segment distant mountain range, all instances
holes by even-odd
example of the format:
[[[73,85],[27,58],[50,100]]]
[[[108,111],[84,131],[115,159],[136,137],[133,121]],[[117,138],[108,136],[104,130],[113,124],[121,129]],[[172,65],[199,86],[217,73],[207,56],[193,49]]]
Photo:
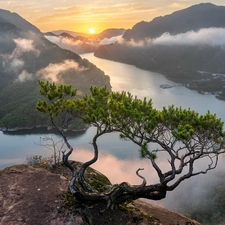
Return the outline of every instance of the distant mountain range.
[[[47,118],[40,114],[35,109],[35,105],[38,98],[39,98],[37,80],[40,79],[53,81],[57,83],[64,83],[73,85],[73,87],[78,88],[80,94],[88,92],[91,85],[98,86],[107,85],[110,89],[110,84],[109,77],[104,74],[105,73],[87,60],[82,58],[78,55],[71,51],[63,49],[46,39],[40,30],[18,15],[5,10],[0,10],[0,106],[0,128],[5,129],[19,128],[49,125]]]
[[[134,25],[132,29],[126,31],[118,43],[100,46],[95,52],[95,56],[121,62],[131,64],[143,69],[160,72],[166,75],[170,79],[186,85],[203,93],[209,92],[215,94],[220,98],[225,98],[225,41],[225,6],[217,6],[210,3],[203,3],[201,4],[192,6],[186,9],[178,11],[162,17],[158,17],[149,22],[140,22]]]
[[[52,31],[45,33],[44,34],[47,39],[56,44],[60,47],[66,49],[70,50],[78,54],[93,52],[100,46],[106,43],[114,43],[117,41],[116,37],[120,37],[124,34],[126,30],[122,28],[119,29],[115,28],[110,28],[112,29],[107,29],[102,32],[98,34],[86,34],[64,30]]]
[[[175,12],[169,15],[157,17],[148,23],[143,21],[135,24],[131,30],[127,30],[123,36],[124,40],[130,40],[132,39],[136,41],[145,39],[146,38],[156,38],[167,32],[171,34],[171,35],[175,35],[181,33],[185,33],[191,30],[197,31],[203,28],[218,27],[216,28],[225,27],[225,6],[217,6],[210,3],[202,3],[200,4],[191,6],[191,7]]]

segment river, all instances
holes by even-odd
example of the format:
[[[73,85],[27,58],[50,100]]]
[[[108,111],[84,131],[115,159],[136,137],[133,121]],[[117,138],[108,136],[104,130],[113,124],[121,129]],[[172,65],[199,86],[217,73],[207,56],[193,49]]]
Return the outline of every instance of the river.
[[[203,95],[179,85],[169,80],[162,75],[158,73],[142,70],[134,66],[98,58],[94,57],[93,53],[87,53],[80,56],[87,59],[105,72],[110,78],[113,91],[127,91],[141,98],[147,97],[152,99],[154,107],[159,109],[165,106],[171,105],[180,106],[193,109],[201,113],[206,113],[209,109],[211,113],[215,113],[225,122],[225,116],[224,112],[225,106],[225,101],[218,100],[212,95]],[[101,139],[99,143],[100,151],[100,158],[94,167],[107,175],[114,184],[125,180],[131,183],[139,183],[140,179],[135,174],[135,170],[142,166],[146,168],[142,174],[149,177],[150,166],[147,161],[139,159],[138,150],[131,142],[121,142],[116,134],[110,134]],[[25,162],[27,157],[34,155],[50,156],[51,151],[37,144],[39,140],[47,135],[51,135],[55,139],[59,139],[59,136],[43,129],[36,129],[36,130],[12,132],[8,133],[0,132],[0,169],[11,165]],[[93,133],[95,132],[94,128],[90,128],[86,132],[75,134],[70,139],[71,144],[73,145],[75,150],[71,158],[75,160],[85,161],[93,156],[92,147],[90,143]],[[161,84],[170,84],[175,86],[167,89],[160,88]],[[157,176],[153,175],[147,182],[157,182]]]

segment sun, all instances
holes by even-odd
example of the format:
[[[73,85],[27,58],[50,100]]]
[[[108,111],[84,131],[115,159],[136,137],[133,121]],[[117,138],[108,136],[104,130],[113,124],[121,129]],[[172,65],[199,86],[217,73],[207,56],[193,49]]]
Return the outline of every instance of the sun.
[[[94,34],[95,33],[95,29],[94,28],[90,28],[89,31],[90,34]]]

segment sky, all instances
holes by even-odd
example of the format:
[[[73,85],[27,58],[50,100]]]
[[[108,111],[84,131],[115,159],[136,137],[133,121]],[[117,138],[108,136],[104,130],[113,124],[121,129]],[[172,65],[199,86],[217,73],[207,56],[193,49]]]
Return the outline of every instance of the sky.
[[[180,10],[196,4],[203,3],[203,0],[122,0],[124,1],[119,0],[115,1],[111,0],[80,0],[82,1],[74,0],[28,0],[0,0],[0,8],[3,9],[18,13],[21,16],[37,27],[43,32],[58,30],[67,30],[84,33],[88,33],[92,32],[99,33],[108,28],[121,28],[130,29],[137,23],[141,21],[150,21],[156,17],[171,14],[172,12]],[[216,5],[225,5],[225,0],[210,0],[206,2],[210,2]]]

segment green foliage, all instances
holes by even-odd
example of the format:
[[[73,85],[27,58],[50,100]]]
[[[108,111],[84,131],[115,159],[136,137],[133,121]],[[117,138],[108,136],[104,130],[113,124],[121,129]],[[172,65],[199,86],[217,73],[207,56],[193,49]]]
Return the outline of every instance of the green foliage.
[[[196,134],[204,134],[205,138],[207,138],[216,141],[221,141],[221,138],[224,138],[223,124],[225,124],[220,120],[222,119],[217,118],[215,114],[210,114],[209,110],[205,115],[200,115],[196,112],[190,109],[174,108],[176,107],[172,106],[167,108],[164,107],[162,111],[161,112],[161,123],[162,123],[170,129],[172,130],[172,134],[179,140],[189,140]]]
[[[40,89],[41,94],[49,101],[39,100],[37,104],[37,109],[50,115],[58,115],[66,112],[79,115],[85,123],[96,127],[107,132],[120,132],[120,137],[125,140],[129,139],[135,142],[141,147],[140,154],[142,158],[156,159],[156,151],[149,151],[147,147],[147,143],[152,142],[157,142],[162,139],[165,142],[165,135],[170,135],[178,141],[183,142],[187,142],[197,136],[206,141],[213,141],[219,144],[224,144],[224,140],[225,134],[223,130],[223,122],[213,114],[207,113],[202,115],[190,109],[184,109],[172,106],[165,107],[161,110],[157,110],[153,108],[151,100],[139,99],[126,92],[110,92],[105,85],[103,88],[91,87],[89,95],[84,95],[83,98],[74,98],[76,95],[76,89],[72,89],[72,87],[67,85],[61,85],[57,87],[54,83],[39,81]]]
[[[48,99],[48,101],[43,100],[39,100],[36,106],[37,110],[41,112],[48,113],[51,115],[58,115],[64,111],[62,110],[65,110],[71,107],[72,103],[68,99],[73,97],[76,96],[76,89],[72,89],[72,86],[66,85],[60,85],[57,87],[55,83],[54,83],[39,81],[40,90],[39,91],[41,95]]]
[[[107,124],[109,116],[109,113],[107,108],[110,91],[108,90],[106,86],[102,87],[103,88],[91,87],[90,90],[91,94],[89,95],[85,95],[83,99],[78,99],[75,104],[77,110],[83,117],[84,122],[89,124],[93,123],[94,124],[99,123],[103,123]]]
[[[37,83],[33,81],[29,81],[26,85],[22,84],[19,82],[15,82],[1,90],[0,97],[1,106],[0,111],[0,127],[12,128],[15,127],[32,127],[38,124],[38,118],[45,122],[47,121],[47,117],[43,115],[41,116],[35,109],[35,105],[38,99],[37,92]]]
[[[45,68],[51,63],[54,64],[61,63],[65,60],[71,60],[71,62],[77,62],[78,68],[71,69],[60,73],[57,77],[60,82],[64,84],[71,84],[72,86],[76,86],[79,91],[79,96],[89,92],[89,87],[92,85],[101,86],[105,85],[110,88],[109,76],[106,76],[103,71],[102,71],[85,59],[82,60],[80,56],[69,51],[61,49],[56,46],[51,44],[46,40],[41,38],[39,41],[35,36],[35,47],[40,50],[39,60],[35,54],[24,53],[23,58],[24,64],[25,62],[24,68],[29,74],[33,74],[32,79],[22,81],[17,78],[21,71],[13,72],[8,64],[10,62],[4,62],[4,58],[0,65],[0,75],[1,79],[0,86],[0,127],[9,129],[14,128],[23,128],[39,126],[47,126],[51,125],[51,122],[47,116],[34,109],[38,99],[41,99],[38,90],[38,82],[35,74]],[[7,40],[10,48],[9,55],[16,46],[12,39]],[[47,96],[51,99],[55,95],[52,91],[53,96]],[[62,91],[66,94],[66,89]],[[6,66],[1,66],[6,63]],[[43,75],[42,79],[44,79]]]
[[[148,143],[146,142],[144,142],[141,146],[139,153],[140,151],[140,157],[141,159],[146,158],[150,159],[151,160],[155,160],[157,157],[156,150],[154,150],[150,152],[148,149]]]
[[[26,158],[27,164],[32,166],[37,167],[48,169],[50,169],[52,167],[53,163],[53,159],[49,157],[43,157],[39,155],[33,155],[35,156],[31,156]]]

